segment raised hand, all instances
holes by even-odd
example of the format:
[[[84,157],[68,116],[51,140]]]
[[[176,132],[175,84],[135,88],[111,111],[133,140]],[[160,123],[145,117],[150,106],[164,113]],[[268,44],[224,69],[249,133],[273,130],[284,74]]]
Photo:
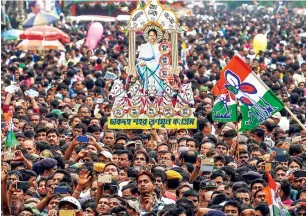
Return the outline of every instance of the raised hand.
[[[88,175],[90,175],[90,172],[85,170],[82,170],[80,173],[79,177],[79,181],[78,184],[81,185],[85,185],[89,182],[91,181],[92,177]]]

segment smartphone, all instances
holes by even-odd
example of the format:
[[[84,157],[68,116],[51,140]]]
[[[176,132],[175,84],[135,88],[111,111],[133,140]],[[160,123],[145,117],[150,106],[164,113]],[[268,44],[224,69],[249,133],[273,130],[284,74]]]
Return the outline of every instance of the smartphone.
[[[206,159],[202,158],[201,160],[201,164],[204,165],[208,165],[212,166],[214,163],[213,159],[211,158],[204,158]]]
[[[214,166],[210,165],[206,165],[202,164],[200,168],[201,171],[204,172],[212,172],[214,168]]]
[[[17,189],[27,190],[29,187],[29,182],[27,181],[19,181],[18,183],[17,181],[16,188]]]
[[[272,150],[276,152],[276,155],[275,160],[279,162],[287,162],[289,159],[289,154],[287,150],[278,148],[275,148]]]
[[[275,162],[269,162],[265,163],[265,171],[271,171],[275,169],[277,165],[277,163]]]
[[[59,212],[59,216],[76,216],[76,214],[75,210],[60,210]]]
[[[86,143],[89,142],[89,138],[86,136],[78,136],[77,140],[78,142],[82,142]]]
[[[9,161],[14,160],[16,156],[15,153],[9,152],[5,153],[3,155],[3,160],[5,161]]]
[[[298,170],[294,172],[294,177],[298,178],[302,177],[306,177],[306,171],[304,170]]]
[[[67,194],[68,190],[67,187],[55,187],[54,189],[54,193],[65,194]]]
[[[112,181],[112,176],[110,175],[99,175],[98,178],[98,183],[111,183]]]

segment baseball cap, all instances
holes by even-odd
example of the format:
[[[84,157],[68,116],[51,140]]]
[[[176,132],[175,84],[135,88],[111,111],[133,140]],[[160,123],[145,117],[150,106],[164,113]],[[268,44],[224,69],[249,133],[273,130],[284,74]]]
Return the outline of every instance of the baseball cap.
[[[129,207],[133,209],[137,212],[141,211],[140,210],[139,205],[139,203],[136,199],[135,201],[131,200],[127,200],[127,203]]]
[[[281,115],[280,112],[276,112],[276,113],[272,115],[272,118],[281,119]]]
[[[52,114],[61,115],[65,113],[63,112],[62,111],[58,109],[55,109],[51,111]]]
[[[105,157],[112,160],[113,158],[112,154],[108,151],[101,151],[100,154],[101,154]]]
[[[130,141],[126,143],[125,146],[126,147],[128,147],[130,145],[135,145],[137,143],[134,141]]]
[[[81,206],[79,201],[75,198],[71,196],[68,196],[63,198],[59,201],[58,205],[59,209],[66,203],[68,203],[73,205],[78,209],[76,210],[81,210]]]
[[[217,188],[217,187],[215,182],[211,180],[206,180],[208,181],[204,181],[200,183],[200,188],[203,189],[213,189]]]

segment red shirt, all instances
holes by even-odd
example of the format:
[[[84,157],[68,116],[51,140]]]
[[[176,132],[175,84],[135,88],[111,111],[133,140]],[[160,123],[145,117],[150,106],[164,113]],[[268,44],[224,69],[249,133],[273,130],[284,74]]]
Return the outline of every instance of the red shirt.
[[[164,195],[164,197],[169,198],[167,199],[171,199],[175,201],[176,201],[177,198],[175,194],[171,192],[167,191],[166,191]]]

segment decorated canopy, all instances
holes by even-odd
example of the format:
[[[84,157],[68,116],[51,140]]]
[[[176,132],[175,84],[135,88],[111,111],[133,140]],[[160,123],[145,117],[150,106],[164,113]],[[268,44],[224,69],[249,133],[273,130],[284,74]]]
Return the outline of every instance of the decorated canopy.
[[[114,129],[132,129],[165,128],[172,129],[185,128],[196,128],[197,124],[197,120],[193,114],[194,98],[191,83],[181,83],[178,77],[180,70],[178,63],[178,34],[180,30],[177,18],[172,10],[165,8],[157,0],[153,0],[142,7],[138,8],[132,12],[127,28],[129,35],[129,56],[128,65],[125,69],[129,76],[128,80],[125,85],[120,79],[115,80],[108,97],[113,101],[113,107],[111,116],[108,120],[108,127]],[[136,59],[136,51],[135,32],[142,31],[145,43],[140,45],[138,57]]]

